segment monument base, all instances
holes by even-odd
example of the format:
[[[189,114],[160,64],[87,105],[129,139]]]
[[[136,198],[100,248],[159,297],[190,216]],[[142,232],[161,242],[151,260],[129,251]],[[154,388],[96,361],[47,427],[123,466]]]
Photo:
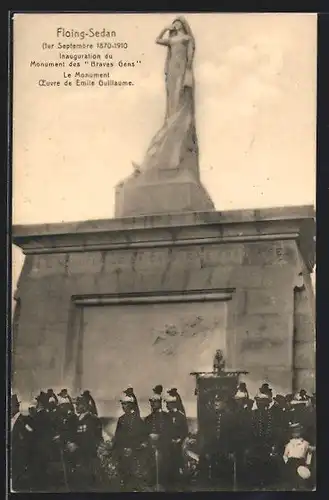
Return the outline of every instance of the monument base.
[[[178,387],[189,418],[196,417],[197,405],[191,371],[210,371],[217,348],[223,352],[228,370],[238,368],[249,373],[244,378],[251,397],[263,382],[268,381],[276,392],[285,393],[302,388],[312,392],[315,385],[315,366],[314,299],[310,276],[314,262],[314,211],[312,207],[291,207],[272,209],[219,212],[201,212],[31,226],[16,226],[13,230],[13,242],[23,249],[26,256],[15,297],[17,302],[14,317],[12,349],[13,388],[28,405],[42,389],[67,387],[73,396],[85,389],[89,389],[97,402],[101,416],[116,417],[120,411],[119,398],[122,390],[130,383],[134,388],[144,416],[149,409],[148,399],[155,384]]]
[[[115,216],[119,217],[147,215],[199,211],[203,212],[207,211],[214,210],[214,205],[208,193],[200,181],[190,171],[181,169],[164,170],[156,171],[156,176],[147,174],[135,174],[116,187],[115,194]]]

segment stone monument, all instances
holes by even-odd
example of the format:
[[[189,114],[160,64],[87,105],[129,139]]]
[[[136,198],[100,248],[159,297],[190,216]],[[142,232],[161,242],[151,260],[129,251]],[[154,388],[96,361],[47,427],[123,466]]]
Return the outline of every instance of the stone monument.
[[[217,212],[199,179],[198,151],[193,100],[194,81],[192,71],[194,40],[186,21],[179,19],[168,30],[169,36],[160,35],[157,41],[169,48],[166,66],[166,114],[163,126],[153,139],[142,164],[116,191],[116,218],[112,219],[13,227],[13,243],[23,249],[25,260],[15,295],[16,303],[12,335],[12,365],[13,389],[19,392],[22,401],[29,401],[43,388],[67,387],[72,394],[88,388],[98,403],[101,415],[116,417],[120,407],[118,400],[123,389],[132,383],[143,413],[147,412],[149,395],[155,384],[178,387],[189,417],[196,418],[195,389],[190,371],[211,371],[214,352],[219,349],[224,353],[227,370],[239,368],[250,373],[245,377],[251,394],[259,387],[259,381],[269,381],[274,390],[285,392],[302,387],[310,391],[314,389],[315,334],[313,294],[310,277],[314,262],[314,209],[309,206]]]
[[[212,200],[200,181],[198,144],[195,119],[194,98],[194,85],[193,64],[195,45],[194,36],[186,20],[178,17],[169,28],[164,28],[155,42],[167,48],[165,71],[166,108],[164,122],[162,126],[152,139],[141,165],[134,165],[134,171],[131,176],[116,187],[116,202],[115,213],[117,217],[188,211],[205,211],[215,209]]]

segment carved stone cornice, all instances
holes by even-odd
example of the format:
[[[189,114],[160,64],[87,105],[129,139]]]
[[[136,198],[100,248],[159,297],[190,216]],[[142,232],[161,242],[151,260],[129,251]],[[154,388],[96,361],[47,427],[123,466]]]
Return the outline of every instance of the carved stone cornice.
[[[255,210],[239,210],[220,212],[203,212],[147,216],[77,222],[31,225],[14,225],[12,242],[23,250],[24,254],[64,253],[134,248],[167,247],[198,244],[202,245],[257,241],[286,240],[295,240],[298,245],[308,269],[312,271],[315,260],[315,215],[313,206],[301,206],[297,207],[284,207]]]
[[[201,290],[190,290],[186,292],[177,292],[173,291],[161,292],[162,293],[157,292],[122,294],[88,294],[72,296],[71,301],[77,306],[81,306],[85,307],[90,306],[113,305],[153,304],[166,303],[189,302],[193,302],[226,301],[231,300],[235,289],[214,289],[209,291]]]

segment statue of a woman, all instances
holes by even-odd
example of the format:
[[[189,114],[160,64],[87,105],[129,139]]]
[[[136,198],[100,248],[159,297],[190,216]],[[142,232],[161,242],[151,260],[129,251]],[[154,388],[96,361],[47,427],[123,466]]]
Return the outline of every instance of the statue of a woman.
[[[197,138],[195,127],[193,62],[195,47],[194,37],[186,20],[180,17],[174,20],[173,24],[163,29],[156,40],[156,43],[167,47],[167,57],[165,67],[166,107],[165,121],[162,127],[153,138],[147,151],[143,162],[140,166],[141,171],[152,169],[169,169],[178,168],[181,162],[190,154],[198,154]]]

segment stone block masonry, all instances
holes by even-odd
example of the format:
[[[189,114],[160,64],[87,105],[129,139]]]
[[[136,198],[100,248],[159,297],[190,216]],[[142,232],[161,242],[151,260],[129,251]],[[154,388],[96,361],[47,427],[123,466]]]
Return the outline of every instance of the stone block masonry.
[[[127,383],[135,384],[140,400],[147,401],[153,384],[167,382],[156,378],[155,366],[167,366],[174,379],[166,380],[179,386],[192,416],[196,402],[188,377],[191,369],[188,362],[193,359],[194,369],[212,369],[212,352],[217,344],[226,351],[227,367],[249,371],[247,380],[251,393],[257,389],[259,382],[268,381],[277,392],[287,392],[302,387],[313,391],[315,380],[315,337],[314,298],[309,276],[314,264],[314,213],[312,207],[287,207],[274,209],[219,212],[197,212],[58,224],[14,227],[13,240],[25,253],[26,257],[15,295],[17,302],[12,335],[13,387],[27,401],[42,389],[68,387],[71,392],[97,387],[105,380],[99,397],[103,402],[103,415],[112,416],[115,411],[119,388]],[[168,332],[159,341],[165,348],[153,344],[157,331]],[[161,369],[161,378],[166,378],[165,371]],[[125,374],[130,371],[132,378],[128,380]]]

